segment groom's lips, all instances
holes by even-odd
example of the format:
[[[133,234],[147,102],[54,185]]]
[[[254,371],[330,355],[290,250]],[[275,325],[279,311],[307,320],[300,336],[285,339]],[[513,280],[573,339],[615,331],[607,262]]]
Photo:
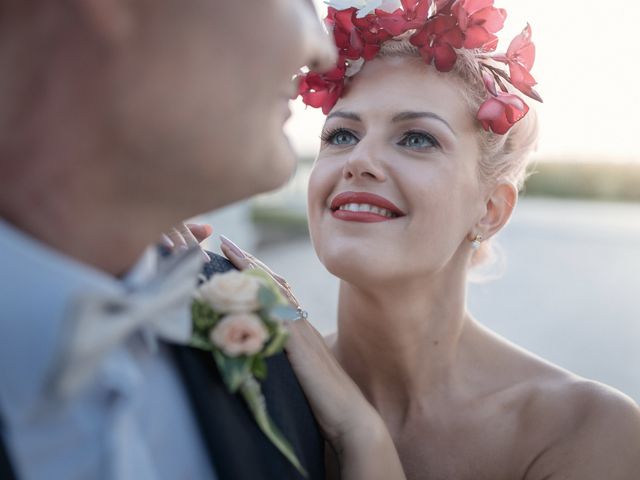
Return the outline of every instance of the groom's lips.
[[[405,213],[391,201],[381,196],[367,192],[344,192],[334,197],[330,205],[333,217],[341,220],[368,223],[380,222],[393,220],[400,217],[405,216]],[[357,212],[346,210],[339,210],[340,207],[349,204],[366,204],[387,210],[394,214],[394,218],[372,212],[362,211]]]

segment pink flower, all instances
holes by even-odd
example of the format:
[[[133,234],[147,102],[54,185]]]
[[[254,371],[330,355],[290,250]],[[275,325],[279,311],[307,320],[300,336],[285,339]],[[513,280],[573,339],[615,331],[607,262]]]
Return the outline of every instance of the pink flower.
[[[233,357],[241,355],[252,355],[257,353],[263,348],[264,344],[268,338],[268,332],[260,319],[257,315],[249,313],[242,313],[240,314],[230,314],[224,317],[210,332],[210,338],[214,345],[220,348],[226,354]]]
[[[428,20],[424,27],[413,35],[410,40],[412,44],[418,46],[421,54],[427,64],[434,63],[437,69],[442,72],[449,72],[453,67],[457,59],[457,55],[454,48],[461,48],[463,43],[464,38],[461,31],[458,26],[455,18],[450,15],[438,15]]]
[[[493,96],[488,99],[480,106],[477,117],[485,130],[501,135],[506,133],[514,124],[525,116],[529,109],[525,102],[521,98],[516,95],[502,92],[498,92],[498,96]]]
[[[498,42],[498,37],[494,34],[502,29],[507,15],[505,10],[493,7],[493,0],[458,0],[452,7],[453,14],[457,17],[460,28],[464,34],[464,47],[469,49],[480,48],[486,51],[494,51]]]
[[[507,51],[506,55],[500,55],[493,58],[498,61],[509,64],[510,78],[512,85],[526,95],[538,101],[542,102],[541,96],[532,88],[538,83],[530,73],[535,60],[535,46],[531,40],[531,29],[528,24],[523,31],[512,40]]]

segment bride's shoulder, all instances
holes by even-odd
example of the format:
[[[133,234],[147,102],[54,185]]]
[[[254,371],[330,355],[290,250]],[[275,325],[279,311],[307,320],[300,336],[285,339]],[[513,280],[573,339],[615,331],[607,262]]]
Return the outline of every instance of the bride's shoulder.
[[[640,469],[640,410],[634,401],[622,393],[605,385],[560,371],[539,379],[530,381],[526,405],[521,414],[522,425],[527,425],[537,432],[538,450],[528,469],[532,475],[525,478],[544,478],[543,472],[551,471],[564,478],[596,479],[633,479]]]
[[[545,478],[543,472],[552,471],[563,478],[599,479],[604,478],[621,480],[635,478],[629,472],[640,472],[640,408],[632,399],[615,389],[601,383],[578,376],[513,345],[504,345],[502,360],[511,365],[516,392],[522,438],[526,438],[537,446],[537,455],[531,460],[530,473],[525,478]]]

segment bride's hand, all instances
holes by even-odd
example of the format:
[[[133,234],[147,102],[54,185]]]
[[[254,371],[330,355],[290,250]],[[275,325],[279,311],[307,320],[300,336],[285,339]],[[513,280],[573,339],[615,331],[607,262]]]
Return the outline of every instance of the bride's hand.
[[[338,457],[342,479],[380,479],[389,480],[405,478],[395,447],[384,422],[353,381],[341,367],[327,346],[319,332],[305,320],[297,320],[288,324],[290,335],[286,348],[291,364],[306,395],[316,418],[325,437],[334,449]],[[291,289],[284,279],[270,270],[267,266],[222,236],[221,250],[240,271],[254,265],[263,268],[287,290]]]

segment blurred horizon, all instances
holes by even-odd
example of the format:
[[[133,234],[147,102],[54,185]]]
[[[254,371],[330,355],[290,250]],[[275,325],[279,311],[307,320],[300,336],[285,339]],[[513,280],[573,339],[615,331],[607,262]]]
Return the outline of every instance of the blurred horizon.
[[[591,0],[577,0],[525,2],[514,0],[495,0],[495,7],[506,8],[508,15],[504,30],[500,33],[499,51],[505,51],[511,39],[521,31],[527,23],[531,24],[533,40],[537,48],[536,61],[532,72],[538,83],[537,89],[544,99],[544,103],[528,102],[537,111],[540,121],[540,139],[537,151],[532,158],[537,161],[640,163],[640,143],[636,141],[637,129],[633,114],[640,109],[640,92],[634,84],[640,74],[635,39],[636,19],[640,17],[640,4],[613,0],[605,4]],[[285,127],[293,146],[301,157],[315,156],[324,117],[319,110],[305,107],[299,99],[292,103],[293,115]],[[319,15],[323,18],[327,10],[322,0],[314,0]]]

